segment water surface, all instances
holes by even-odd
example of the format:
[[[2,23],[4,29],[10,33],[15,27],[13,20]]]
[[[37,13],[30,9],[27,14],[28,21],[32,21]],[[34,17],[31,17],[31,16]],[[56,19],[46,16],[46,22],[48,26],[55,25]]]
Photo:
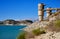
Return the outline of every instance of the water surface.
[[[23,25],[17,26],[14,25],[14,26],[7,25],[9,26],[3,25],[1,26],[0,27],[0,39],[16,39],[17,36],[22,32],[24,31],[19,29],[21,29],[27,26],[21,26]]]

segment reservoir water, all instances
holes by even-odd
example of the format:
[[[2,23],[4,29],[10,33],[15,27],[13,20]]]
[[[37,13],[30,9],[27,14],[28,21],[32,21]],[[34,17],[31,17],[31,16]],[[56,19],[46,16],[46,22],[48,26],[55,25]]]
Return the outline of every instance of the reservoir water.
[[[21,26],[23,25],[18,26],[14,25],[14,26],[7,25],[9,26],[3,25],[1,26],[0,27],[0,39],[16,39],[17,36],[22,32],[24,31],[19,29],[21,29],[27,26]]]

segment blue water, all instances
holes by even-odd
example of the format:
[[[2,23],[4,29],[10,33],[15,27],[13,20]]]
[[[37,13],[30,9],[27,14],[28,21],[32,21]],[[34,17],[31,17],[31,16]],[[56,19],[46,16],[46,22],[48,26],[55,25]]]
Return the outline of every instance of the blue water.
[[[27,26],[8,26],[4,25],[6,26],[2,25],[4,26],[0,26],[0,39],[16,39],[17,36],[22,32],[24,31],[22,30],[18,30],[23,28]]]

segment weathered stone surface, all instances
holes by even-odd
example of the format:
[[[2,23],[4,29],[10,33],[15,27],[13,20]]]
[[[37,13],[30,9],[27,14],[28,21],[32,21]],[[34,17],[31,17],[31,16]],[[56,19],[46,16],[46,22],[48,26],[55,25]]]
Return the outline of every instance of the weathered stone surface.
[[[28,32],[33,30],[34,29],[35,29],[47,26],[49,25],[49,22],[47,21],[43,21],[41,22],[37,22],[33,23],[30,25],[24,28],[23,30]]]
[[[44,34],[37,36],[33,37],[35,38],[29,38],[32,39],[60,39],[60,32],[55,33],[57,32],[48,32],[45,34]]]

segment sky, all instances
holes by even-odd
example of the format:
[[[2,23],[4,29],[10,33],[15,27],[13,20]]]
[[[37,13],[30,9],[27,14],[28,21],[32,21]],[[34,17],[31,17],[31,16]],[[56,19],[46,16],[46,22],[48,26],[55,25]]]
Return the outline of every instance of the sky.
[[[0,20],[11,19],[17,20],[28,19],[32,19],[33,20],[38,19],[38,3],[44,3],[45,5],[45,9],[48,7],[56,8],[60,8],[60,0],[0,0]],[[45,15],[46,17],[46,13],[44,13]]]

